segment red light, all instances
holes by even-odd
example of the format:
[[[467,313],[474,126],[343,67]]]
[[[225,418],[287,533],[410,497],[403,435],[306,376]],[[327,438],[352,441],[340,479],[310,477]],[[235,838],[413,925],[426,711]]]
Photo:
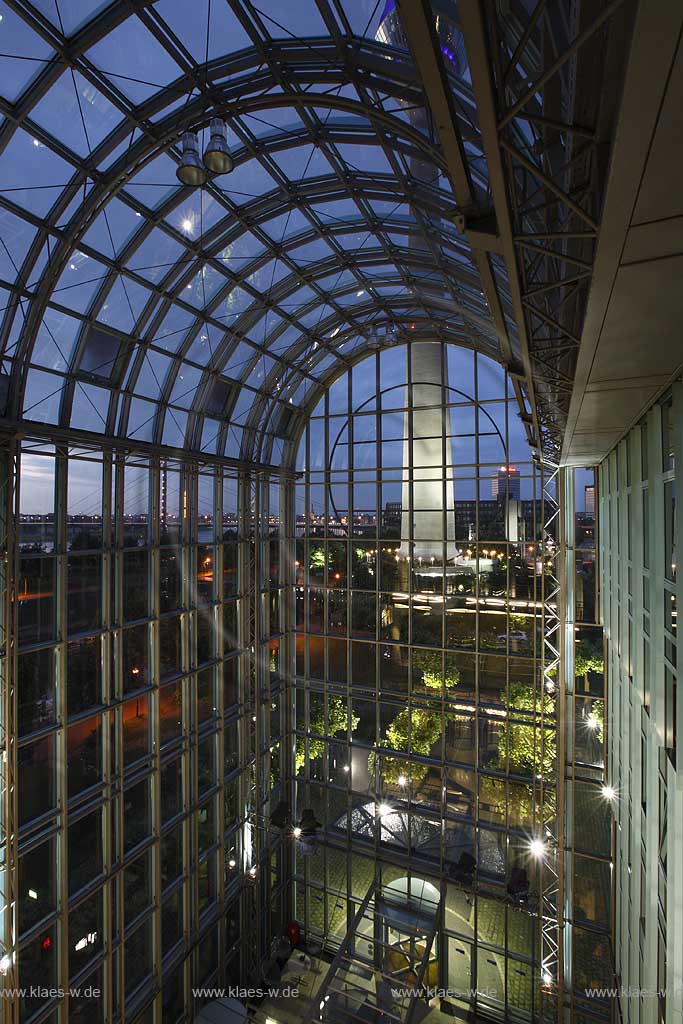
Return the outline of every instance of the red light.
[[[51,945],[51,940],[50,936],[46,936],[42,941],[41,946],[43,950],[47,950],[50,949]]]

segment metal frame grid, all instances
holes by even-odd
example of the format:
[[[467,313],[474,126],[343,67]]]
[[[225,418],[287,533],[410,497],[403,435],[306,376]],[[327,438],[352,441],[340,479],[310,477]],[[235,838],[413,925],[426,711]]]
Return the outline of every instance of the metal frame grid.
[[[398,801],[400,806],[409,806],[408,792],[401,794],[396,792],[396,787],[391,781],[384,782],[385,769],[381,763],[381,743],[377,749],[375,760],[375,768],[371,775],[365,799],[374,804],[375,811],[368,811],[368,818],[362,837],[358,833],[359,824],[355,830],[346,829],[346,835],[340,834],[339,828],[332,827],[343,807],[347,809],[347,813],[357,805],[366,788],[359,789],[352,779],[353,767],[344,777],[340,776],[340,759],[348,765],[355,762],[367,745],[366,757],[375,746],[377,741],[373,738],[368,746],[368,739],[359,739],[348,727],[346,732],[325,744],[327,751],[323,756],[323,766],[318,769],[314,768],[315,761],[320,755],[315,736],[319,735],[319,725],[314,728],[311,724],[313,713],[313,700],[317,701],[316,708],[324,700],[328,716],[331,698],[337,699],[340,695],[344,705],[350,700],[349,706],[353,715],[360,715],[363,723],[370,719],[380,721],[377,716],[382,714],[382,707],[387,711],[393,709],[394,716],[403,705],[410,704],[411,707],[421,708],[425,699],[418,689],[408,697],[408,688],[406,683],[406,694],[400,697],[395,696],[392,703],[391,692],[395,687],[389,686],[389,680],[383,678],[382,668],[386,663],[381,655],[382,643],[387,651],[400,649],[395,647],[396,639],[388,637],[382,642],[379,624],[381,620],[378,600],[376,633],[372,629],[372,635],[378,638],[373,647],[364,643],[362,650],[367,652],[362,662],[372,663],[379,682],[376,687],[364,686],[368,693],[363,692],[363,675],[353,687],[339,681],[342,677],[333,673],[330,667],[332,655],[331,642],[346,647],[348,664],[352,665],[354,644],[358,647],[358,641],[351,638],[358,635],[351,626],[355,603],[349,596],[345,596],[342,606],[345,610],[343,616],[343,622],[347,623],[346,628],[341,630],[325,628],[324,632],[331,634],[326,638],[318,634],[322,631],[320,625],[309,632],[317,634],[310,640],[323,646],[325,652],[324,663],[327,669],[323,674],[327,681],[323,685],[321,673],[322,655],[317,656],[317,667],[314,671],[311,661],[300,659],[297,671],[296,689],[298,693],[297,700],[297,716],[296,727],[299,743],[309,753],[304,766],[304,771],[297,780],[298,800],[298,807],[313,804],[318,813],[318,817],[326,816],[327,820],[325,836],[325,855],[330,863],[325,870],[333,870],[336,881],[333,885],[328,880],[324,886],[329,889],[327,899],[338,905],[340,897],[342,906],[351,906],[347,901],[361,898],[355,889],[363,875],[363,871],[358,865],[355,858],[368,858],[375,863],[375,870],[394,872],[413,871],[417,876],[438,879],[450,888],[454,882],[449,867],[449,855],[442,850],[443,839],[440,843],[438,857],[431,861],[419,855],[419,850],[407,852],[396,846],[389,845],[386,840],[380,838],[382,833],[381,818],[377,809],[382,801],[391,803]],[[303,530],[308,540],[300,540],[297,552],[297,585],[302,591],[300,604],[303,610],[303,618],[298,617],[298,632],[305,634],[309,633],[308,624],[313,589],[322,587],[328,599],[325,608],[332,607],[331,602],[335,587],[348,587],[350,595],[352,587],[351,583],[355,554],[349,550],[346,555],[340,556],[341,562],[334,564],[334,569],[328,564],[323,577],[319,580],[309,579],[306,568],[310,560],[310,549],[316,545],[331,549],[347,543],[350,550],[357,546],[377,548],[382,546],[383,531],[379,531],[380,544],[375,540],[368,540],[354,534],[355,527],[350,526],[354,519],[354,505],[350,494],[356,480],[362,481],[361,486],[376,490],[375,507],[381,510],[383,505],[381,482],[383,478],[379,471],[370,471],[368,462],[363,462],[361,469],[350,461],[347,469],[342,467],[341,461],[332,468],[332,461],[334,457],[334,438],[343,425],[346,415],[339,407],[339,401],[352,401],[353,384],[360,386],[363,398],[369,398],[369,409],[385,408],[377,397],[373,403],[372,367],[361,366],[352,382],[345,382],[343,386],[337,385],[337,405],[321,403],[310,423],[314,424],[317,417],[317,429],[311,431],[302,441],[302,449],[299,465],[305,469],[304,477],[301,483],[292,485],[303,494],[315,493],[317,515],[313,529],[304,529],[300,516],[305,515],[307,523],[313,499],[307,500],[304,506],[297,505],[297,528],[299,533]],[[529,662],[533,662],[533,694],[532,703],[536,710],[523,720],[533,724],[532,728],[535,738],[533,744],[537,760],[544,757],[544,743],[546,731],[555,726],[554,712],[545,706],[548,700],[544,698],[544,681],[546,677],[542,669],[542,658],[548,654],[540,650],[544,646],[541,623],[554,631],[558,618],[558,611],[555,603],[558,597],[555,561],[557,554],[558,526],[557,522],[558,512],[557,496],[555,491],[556,479],[554,473],[550,478],[538,476],[531,459],[531,454],[527,449],[528,471],[536,481],[538,506],[534,519],[534,527],[538,534],[538,547],[534,548],[535,554],[534,559],[538,558],[544,570],[550,576],[544,584],[537,580],[534,598],[538,603],[537,619],[539,624],[538,635],[538,646]],[[539,900],[539,910],[534,916],[534,932],[535,950],[533,954],[533,966],[525,961],[525,967],[533,977],[531,984],[535,992],[541,990],[542,975],[541,970],[541,963],[550,962],[549,949],[554,938],[556,952],[557,947],[558,921],[558,912],[557,887],[557,878],[551,880],[551,875],[556,859],[553,854],[550,843],[546,841],[546,854],[542,867],[533,865],[531,870],[534,877],[534,887],[538,884]],[[528,781],[529,799],[529,817],[528,834],[525,839],[525,832],[512,826],[510,835],[519,841],[519,849],[526,848],[525,844],[534,836],[541,835],[546,838],[545,833],[550,826],[555,827],[557,808],[553,800],[557,771],[554,765],[550,777],[546,777],[543,771],[535,771],[531,773]],[[296,912],[300,919],[315,920],[315,937],[330,942],[330,948],[334,948],[334,944],[338,936],[340,916],[336,912],[332,913],[326,905],[324,915],[324,925],[319,921],[320,913],[314,912],[315,906],[312,901],[312,897],[315,893],[315,882],[319,884],[322,868],[318,865],[316,877],[309,876],[306,858],[299,858],[297,868],[297,884],[299,895],[299,900],[296,905]],[[480,717],[482,723],[493,722],[496,718],[487,718],[488,713],[486,701],[480,706],[465,693],[457,699],[458,689],[455,696],[432,695],[429,704],[439,707],[439,712],[445,722],[453,706],[452,702],[456,700],[456,706],[466,718],[474,712]],[[448,776],[445,772],[445,763],[440,741],[439,745],[434,749],[442,752],[425,756],[424,751],[412,752],[410,758],[406,752],[402,755],[406,776],[410,777],[410,767],[414,767],[416,778],[422,765],[439,760],[442,774],[439,798],[433,797],[441,801],[448,785]],[[371,435],[373,450],[376,450],[377,465],[381,466],[388,479],[391,479],[391,463],[382,464],[382,444],[384,437],[380,426],[368,435],[369,427],[359,424],[349,423],[347,441],[349,453],[354,444],[355,428],[361,429],[360,437],[365,440]],[[496,889],[496,886],[485,879],[479,879],[474,882],[472,891],[488,906],[487,901],[498,900],[504,907],[508,898]],[[418,593],[410,597],[410,592],[414,589],[408,579],[409,569],[402,568],[404,579],[402,585],[385,582],[374,583],[379,588],[378,593],[385,589],[405,591],[403,595],[399,594],[396,599],[420,604]],[[416,822],[424,815],[429,816],[431,804],[429,798],[422,796],[411,796],[410,801]],[[332,788],[336,790],[324,807],[318,807],[315,794],[321,787],[321,779],[331,782]],[[402,403],[399,412],[395,413],[402,421],[405,416],[405,423],[410,432],[413,428],[413,423],[416,412],[408,400],[409,412],[405,412]],[[554,1019],[556,1012],[556,1004],[554,1000],[550,1000],[543,994],[543,1014],[545,1019]],[[376,366],[374,370],[374,386],[378,394],[389,387],[389,383]],[[409,639],[405,637],[400,642],[407,645],[404,650],[412,649],[417,652],[416,657],[421,653],[420,647],[431,642],[427,640]],[[403,478],[412,480],[414,473],[410,457],[403,454]],[[502,670],[511,674],[505,676],[505,688],[511,682],[516,681],[521,674],[519,663],[516,670],[509,668]],[[466,377],[466,369],[458,364],[460,368],[460,379],[454,373],[454,378],[461,387],[465,387],[463,382]],[[522,445],[527,446],[523,430],[520,430],[520,437],[515,436],[518,447],[514,450],[519,453]],[[466,417],[466,405],[464,401],[461,409],[456,403],[450,411],[457,417],[459,412]],[[477,635],[476,650],[486,649],[486,643],[480,635],[479,627],[477,625]],[[408,391],[415,387],[411,380],[411,373],[406,368],[406,384],[404,390]],[[458,812],[452,808],[446,814],[442,809],[439,813],[445,820],[450,816],[458,817]],[[495,546],[480,539],[471,543],[476,548]],[[341,875],[340,858],[348,863],[343,882],[340,882]],[[480,820],[478,815],[476,821],[485,832],[490,822],[484,817]],[[476,457],[487,461],[494,458],[490,453],[486,457],[478,446]],[[361,669],[361,662],[357,660],[353,665],[354,680],[358,677],[358,673]],[[479,511],[475,510],[472,514],[476,517],[478,534],[483,522],[479,517]],[[476,599],[484,597],[485,590],[477,584]],[[405,352],[397,352],[391,356],[395,363],[399,357],[406,359]],[[507,394],[513,409],[512,388],[508,391],[503,390],[500,394]],[[443,382],[440,391],[439,405],[444,406]],[[443,438],[439,442],[439,459],[443,458]],[[388,764],[391,766],[393,757],[395,762],[396,755],[388,753]],[[483,410],[479,410],[480,421],[486,422]],[[487,940],[481,938],[481,949],[486,948]],[[341,576],[342,582],[335,582],[335,572]],[[457,649],[460,645],[455,639],[450,646]],[[399,542],[394,540],[389,542],[393,550]],[[445,523],[442,527],[442,538],[447,535]],[[349,526],[340,528],[340,523],[348,521]],[[410,672],[406,665],[403,673],[409,677]],[[522,454],[515,454],[515,460],[523,459]],[[428,801],[425,806],[420,806],[420,799]],[[389,402],[388,407],[391,411],[394,407],[395,403]],[[442,648],[441,641],[433,643],[436,647]],[[482,921],[489,912],[482,910]],[[335,896],[339,884],[341,897]],[[500,458],[495,465],[496,473],[500,464]],[[551,967],[555,967],[556,957],[553,957]],[[366,414],[371,417],[378,415],[373,412]],[[514,977],[514,972],[511,967],[509,976]],[[412,521],[412,515],[408,515],[407,522]],[[464,475],[467,480],[467,470],[463,468]],[[556,641],[557,637],[553,631],[552,639]],[[552,724],[547,718],[553,714]],[[486,473],[482,466],[478,472]],[[461,482],[461,487],[466,487],[467,483]],[[479,754],[477,753],[477,763],[479,767]],[[450,657],[447,649],[444,656]],[[358,417],[359,421],[363,415],[362,411]],[[360,704],[366,709],[361,712]],[[348,491],[347,500],[343,496]],[[387,771],[395,771],[390,766]],[[327,781],[323,789],[328,789]],[[477,494],[480,485],[477,481]],[[419,349],[419,342],[414,346]],[[486,386],[491,387],[490,380]],[[489,399],[492,393],[487,392]],[[547,564],[550,559],[553,565]],[[480,774],[477,768],[477,779]],[[520,967],[518,962],[513,966]],[[342,398],[348,392],[348,397]],[[534,1012],[540,1012],[538,1007]],[[375,569],[377,572],[378,559]],[[484,426],[478,428],[483,431]],[[487,536],[483,532],[480,536]],[[384,540],[384,547],[388,543]],[[367,698],[364,703],[362,697]],[[331,923],[334,916],[334,925]],[[394,877],[393,873],[388,877]],[[403,453],[403,443],[401,449]],[[444,478],[449,474],[444,474]]]
[[[1,689],[0,760],[0,861],[2,865],[0,893],[0,925],[2,932],[0,939],[0,985],[3,990],[17,986],[17,861],[18,857],[17,770],[17,699],[16,588],[17,570],[16,527],[18,503],[17,445],[10,445],[0,456],[0,683]],[[17,1019],[15,1001],[3,997],[2,1017],[10,1024]]]
[[[232,481],[247,498],[253,484],[247,473],[241,479],[198,464],[150,461],[148,456],[89,452],[24,440],[22,453],[7,462],[3,509],[12,514],[2,565],[10,627],[3,614],[3,701],[13,727],[3,760],[3,838],[5,853],[2,956],[7,956],[3,987],[30,984],[36,969],[54,971],[54,984],[64,989],[75,979],[102,989],[102,1000],[85,1008],[108,1019],[124,1013],[128,1019],[152,1001],[171,999],[172,977],[178,982],[181,1006],[191,1007],[190,984],[222,983],[230,960],[243,953],[224,918],[251,880],[239,862],[255,807],[262,809],[267,783],[254,804],[255,754],[261,747],[246,710],[261,701],[266,752],[281,736],[269,706],[279,684],[264,662],[265,684],[257,700],[248,672],[254,657],[232,630],[230,608],[247,637],[249,608],[261,602],[233,579],[224,594],[223,573],[228,543],[241,550],[239,581],[254,579],[245,569],[253,519],[240,515],[239,539],[223,539],[225,487]],[[54,563],[53,586],[22,588],[24,610],[18,623],[19,492],[22,458],[26,463],[26,497],[42,461],[52,495],[46,536],[54,536],[54,550],[36,554],[29,532],[23,536],[22,563],[38,559]],[[75,701],[81,679],[66,658],[94,637],[101,656],[102,683],[85,708]],[[124,636],[140,630],[140,613],[126,612],[124,602],[137,599],[125,558],[144,554],[142,663],[125,655]],[[48,654],[56,673],[36,691],[27,675],[21,723],[16,709],[17,658],[37,654]],[[277,835],[270,835],[260,851],[260,882],[253,911],[259,921],[270,903],[270,855],[280,856]],[[87,624],[80,621],[92,576],[74,578],[76,559],[96,559],[99,574]],[[19,1013],[42,1020],[54,1012],[54,1002],[21,1006],[17,995],[2,1001],[7,1020]],[[86,931],[87,907],[101,906],[90,953],[74,960],[74,946]],[[91,755],[79,754],[94,714],[111,741]],[[134,940],[140,928],[148,935],[137,957],[150,970],[142,989],[126,977],[135,968]],[[36,753],[38,772],[30,757],[15,787],[17,751],[36,751],[47,736],[54,754]],[[72,828],[86,818],[97,823],[87,851],[72,842]],[[180,655],[170,674],[168,666],[173,634],[162,634],[162,624],[177,621]],[[72,545],[72,530],[89,530],[101,530],[100,547]],[[176,558],[177,598],[169,598],[169,569],[160,563],[169,552]],[[124,797],[143,783],[147,800],[124,808]],[[18,855],[29,858],[48,843],[54,854],[18,867]],[[39,516],[21,510],[23,530],[42,529]],[[163,861],[179,841],[182,850],[176,872]],[[60,1013],[84,1013],[84,1006],[65,996]],[[51,945],[36,968],[33,952],[47,935]],[[274,909],[272,923],[264,923],[264,942],[283,922]],[[143,665],[142,683],[131,686],[130,665]],[[125,475],[131,470],[144,476],[142,491]],[[228,682],[227,658],[242,670]],[[265,952],[257,943],[253,957],[260,965]],[[174,939],[173,914],[179,914],[180,932]],[[209,541],[198,528],[213,523]],[[179,693],[177,705],[161,694]],[[29,606],[48,600],[41,613]],[[167,525],[177,539],[162,536]],[[71,498],[71,471],[77,488]],[[147,543],[135,544],[141,531]]]
[[[245,0],[236,0],[220,14],[250,46],[233,54],[214,58],[210,5],[206,23],[208,46],[204,61],[186,51],[173,29],[178,11],[171,3],[163,12],[147,4],[113,4],[71,37],[23,0],[9,4],[25,44],[52,50],[20,98],[4,105],[0,141],[9,159],[22,144],[33,146],[35,185],[15,181],[0,195],[0,207],[10,230],[21,224],[30,246],[6,251],[6,300],[2,331],[12,379],[11,418],[45,420],[63,427],[262,460],[265,448],[282,457],[283,422],[295,408],[311,404],[322,385],[366,348],[375,329],[390,340],[407,330],[463,341],[499,355],[500,316],[490,319],[491,288],[454,223],[456,209],[427,113],[420,131],[407,115],[427,105],[409,54],[368,38],[378,25],[367,23],[365,37],[356,36],[339,0],[301,5],[330,35],[304,40]],[[226,116],[236,145],[234,178],[216,179],[197,194],[174,183],[178,133],[207,124],[209,108]],[[113,55],[122,35],[139,41],[170,81],[135,104],[126,94],[125,77],[100,69],[110,39]],[[472,187],[485,189],[471,89],[452,68],[449,88],[458,94],[457,118],[468,149]],[[82,126],[82,137],[59,141],[41,124],[58,84]],[[434,165],[435,184],[416,183],[409,167],[414,159]],[[108,135],[85,104],[85,93],[103,118]],[[42,336],[51,352],[49,362],[34,341]],[[507,301],[501,278],[496,303]]]

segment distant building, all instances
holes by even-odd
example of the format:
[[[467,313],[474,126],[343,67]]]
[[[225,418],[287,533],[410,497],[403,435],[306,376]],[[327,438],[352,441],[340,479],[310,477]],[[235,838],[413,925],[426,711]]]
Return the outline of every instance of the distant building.
[[[595,485],[593,484],[585,486],[585,515],[594,517],[595,513]]]
[[[520,496],[520,477],[518,469],[513,466],[504,465],[499,468],[497,477],[492,480],[492,498],[501,500],[507,497],[514,499],[519,500]]]
[[[386,502],[382,519],[384,530],[394,530],[399,531],[401,525],[402,503],[401,501]]]

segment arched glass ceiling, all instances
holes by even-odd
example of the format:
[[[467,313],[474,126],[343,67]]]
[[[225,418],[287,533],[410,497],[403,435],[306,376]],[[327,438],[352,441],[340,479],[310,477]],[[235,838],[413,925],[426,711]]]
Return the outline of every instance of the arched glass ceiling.
[[[119,0],[108,5],[91,0],[13,0],[1,4],[0,40],[0,293],[3,370],[9,377],[8,418],[233,457],[279,461],[291,414],[314,403],[323,384],[374,345],[423,335],[461,342],[501,359],[498,339],[466,240],[454,227],[455,204],[418,75],[402,40],[392,2],[369,0],[195,0]],[[226,117],[236,170],[196,190],[179,185],[175,173],[183,129],[205,129],[212,111]],[[468,78],[454,38],[448,62],[473,193],[485,202],[487,183]],[[505,275],[493,266],[505,315],[512,321]]]

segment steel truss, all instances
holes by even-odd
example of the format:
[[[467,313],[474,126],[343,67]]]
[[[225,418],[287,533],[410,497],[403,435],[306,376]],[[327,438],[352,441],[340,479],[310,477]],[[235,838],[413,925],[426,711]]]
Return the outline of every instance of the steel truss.
[[[16,442],[3,447],[0,457],[0,713],[2,717],[0,724],[0,992],[2,996],[2,1018],[9,1024],[19,1019],[18,996],[3,992],[18,986],[18,820],[17,755],[17,664],[16,627],[17,605],[15,594],[17,574],[18,473],[18,448]]]
[[[557,464],[568,411],[600,223],[612,128],[632,17],[632,4],[618,0],[585,0],[568,5],[560,0],[538,0],[529,13],[523,3],[504,4],[464,0],[460,7],[470,60],[480,73],[474,88],[478,98],[489,96],[482,118],[482,131],[491,173],[491,191],[503,249],[511,277],[518,328],[526,340],[530,371],[535,387],[542,454]]]
[[[551,781],[541,777],[538,830],[546,849],[539,871],[540,919],[540,964],[541,1020],[561,1019],[564,983],[564,967],[562,953],[562,940],[564,920],[563,838],[564,801],[564,690],[561,654],[563,631],[563,592],[560,581],[563,563],[562,494],[562,470],[544,465],[542,469],[542,626],[543,634],[541,688],[541,753],[548,738],[545,727],[547,696],[553,697],[552,724],[556,751],[554,776]]]

